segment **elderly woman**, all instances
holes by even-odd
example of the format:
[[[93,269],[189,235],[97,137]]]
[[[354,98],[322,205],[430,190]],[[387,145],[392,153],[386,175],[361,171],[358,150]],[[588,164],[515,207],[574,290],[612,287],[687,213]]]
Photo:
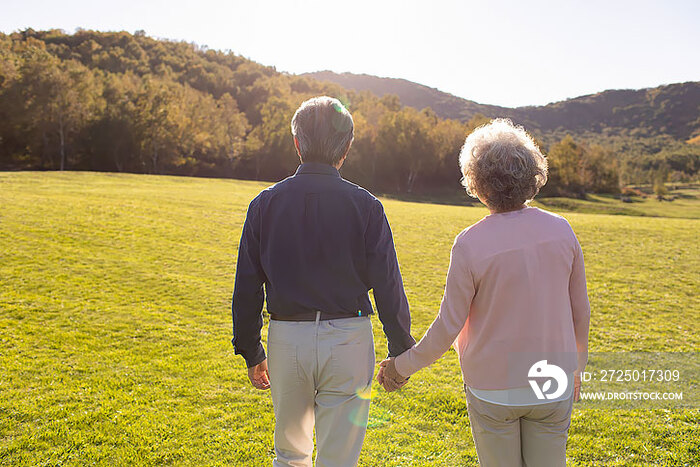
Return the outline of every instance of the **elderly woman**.
[[[401,387],[409,376],[434,362],[453,345],[457,351],[464,381],[470,422],[480,464],[484,466],[564,466],[567,436],[573,401],[578,399],[581,372],[586,364],[590,310],[588,301],[582,250],[572,229],[563,217],[527,205],[547,181],[547,162],[530,135],[507,119],[496,119],[470,133],[459,156],[464,183],[469,195],[476,197],[489,208],[490,214],[461,232],[454,241],[444,294],[438,315],[418,344],[395,358],[382,361],[378,379],[388,391]]]

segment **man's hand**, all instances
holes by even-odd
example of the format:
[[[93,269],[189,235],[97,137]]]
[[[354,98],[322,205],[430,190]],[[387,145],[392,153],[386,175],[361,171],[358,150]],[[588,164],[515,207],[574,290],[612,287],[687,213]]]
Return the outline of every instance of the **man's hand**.
[[[380,363],[380,369],[377,375],[377,380],[384,388],[388,392],[392,392],[404,386],[407,382],[409,378],[405,378],[397,372],[395,365],[394,358],[390,357]]]
[[[581,377],[580,373],[575,373],[574,376],[574,392],[573,399],[577,403],[580,399]]]
[[[248,368],[248,376],[251,383],[254,387],[261,390],[265,390],[270,388],[270,383],[267,362],[267,358],[259,364],[255,366]]]

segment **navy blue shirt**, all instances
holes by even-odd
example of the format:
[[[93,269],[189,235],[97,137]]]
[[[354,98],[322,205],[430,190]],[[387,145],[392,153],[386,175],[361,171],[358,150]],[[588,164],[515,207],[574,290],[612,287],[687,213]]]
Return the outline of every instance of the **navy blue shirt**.
[[[263,191],[250,203],[240,242],[232,306],[233,322],[233,345],[236,353],[243,356],[248,367],[256,366],[266,358],[261,339],[263,301],[266,297],[268,313],[292,317],[299,314],[320,311],[345,317],[350,315],[365,316],[373,313],[368,291],[372,288],[379,317],[388,340],[389,355],[395,357],[416,343],[410,334],[410,315],[390,228],[380,201],[364,189],[343,179],[335,168],[326,164],[309,162],[300,165],[295,174]]]

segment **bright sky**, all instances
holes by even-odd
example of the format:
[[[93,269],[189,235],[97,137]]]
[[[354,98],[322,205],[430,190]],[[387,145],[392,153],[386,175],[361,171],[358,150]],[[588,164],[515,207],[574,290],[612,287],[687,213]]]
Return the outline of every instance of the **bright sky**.
[[[28,27],[39,29],[59,28],[72,33],[77,27],[100,30],[144,30],[153,37],[183,40],[218,49],[226,49],[282,71],[294,73],[327,70],[403,78],[482,103],[508,106],[539,105],[608,89],[653,87],[663,84],[700,80],[700,1],[696,0],[429,0],[349,0],[342,2],[327,0],[220,0],[121,0],[110,2],[95,0],[0,0],[0,31],[7,33]]]

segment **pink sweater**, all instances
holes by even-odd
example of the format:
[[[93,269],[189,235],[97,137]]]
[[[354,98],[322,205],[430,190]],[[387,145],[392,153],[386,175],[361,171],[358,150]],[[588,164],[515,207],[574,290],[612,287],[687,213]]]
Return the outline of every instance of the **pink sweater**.
[[[578,241],[568,222],[560,216],[531,206],[520,210],[489,215],[463,231],[456,237],[452,250],[445,290],[438,315],[419,343],[396,358],[396,368],[401,375],[408,376],[433,363],[453,345],[457,351],[465,384],[476,389],[508,389],[528,386],[528,369],[539,359],[545,359],[562,367],[567,373],[584,370],[587,359],[587,347],[590,313],[582,251]]]

